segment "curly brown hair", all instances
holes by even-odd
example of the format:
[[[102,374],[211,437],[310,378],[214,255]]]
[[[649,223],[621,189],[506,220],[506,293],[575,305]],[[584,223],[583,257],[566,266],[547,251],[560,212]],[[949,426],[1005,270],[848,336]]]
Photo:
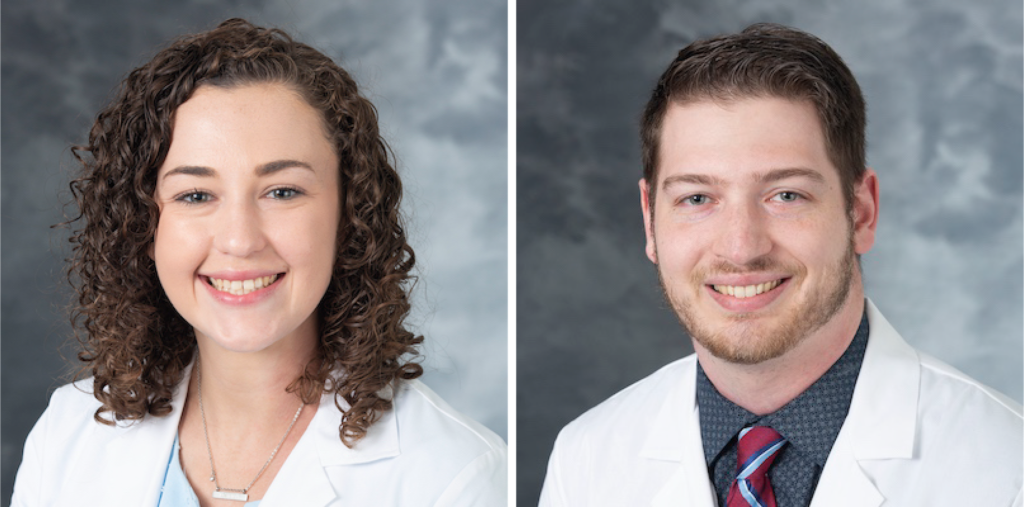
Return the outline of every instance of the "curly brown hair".
[[[404,328],[414,254],[406,239],[399,209],[402,189],[389,146],[379,135],[376,109],[359,91],[352,77],[325,55],[278,30],[259,27],[241,19],[230,19],[208,32],[182,37],[127,76],[113,102],[100,112],[90,132],[88,144],[71,148],[83,170],[69,185],[79,213],[73,218],[68,278],[78,295],[71,309],[71,323],[82,348],[77,357],[84,363],[77,376],[93,375],[93,395],[102,403],[94,419],[107,424],[169,414],[172,393],[197,350],[193,330],[174,308],[160,285],[150,252],[160,213],[154,198],[157,171],[169,150],[175,111],[201,86],[231,87],[260,83],[281,83],[294,89],[320,113],[339,159],[342,218],[337,235],[336,256],[331,282],[319,305],[320,337],[315,356],[287,389],[312,404],[328,391],[344,415],[339,429],[341,441],[352,447],[392,404],[387,388],[399,379],[414,379],[422,374],[422,366],[407,358],[424,339]]]

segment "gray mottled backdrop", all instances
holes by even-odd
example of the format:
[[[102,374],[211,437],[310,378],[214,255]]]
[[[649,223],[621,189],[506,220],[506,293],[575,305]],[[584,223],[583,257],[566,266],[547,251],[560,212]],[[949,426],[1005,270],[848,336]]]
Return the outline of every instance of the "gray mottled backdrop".
[[[458,409],[483,422],[504,437],[507,433],[507,10],[503,0],[416,1],[394,0],[375,2],[329,0],[280,2],[194,0],[190,2],[134,1],[69,2],[54,0],[4,0],[2,7],[2,282],[2,503],[7,506],[25,436],[45,406],[64,369],[56,349],[70,333],[61,309],[68,296],[61,277],[65,233],[48,229],[61,219],[58,193],[65,193],[69,173],[74,169],[67,146],[85,140],[91,122],[123,76],[153,55],[165,43],[180,34],[208,29],[230,16],[246,17],[259,24],[277,26],[330,55],[351,71],[380,111],[384,133],[395,150],[407,192],[404,207],[410,219],[410,240],[416,250],[420,280],[415,292],[412,325],[426,336],[424,381]]]
[[[756,21],[780,22],[815,33],[831,44],[853,69],[867,97],[869,118],[869,160],[881,180],[881,217],[876,247],[863,258],[868,293],[909,342],[1020,401],[1022,397],[1022,103],[1022,5],[1017,0],[873,0],[840,2],[731,0],[562,2],[518,1],[517,121],[518,139],[517,227],[518,425],[518,496],[520,505],[535,504],[553,440],[559,428],[590,407],[670,361],[691,352],[691,346],[661,298],[654,269],[643,254],[644,238],[636,182],[641,173],[636,121],[657,78],[679,49],[698,38],[739,30]]]

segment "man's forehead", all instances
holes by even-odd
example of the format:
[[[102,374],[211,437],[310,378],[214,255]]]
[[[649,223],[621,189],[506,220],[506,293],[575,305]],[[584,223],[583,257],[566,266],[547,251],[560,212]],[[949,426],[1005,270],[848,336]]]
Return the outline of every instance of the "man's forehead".
[[[809,101],[770,97],[748,97],[729,101],[705,100],[671,104],[661,127],[657,172],[664,185],[678,180],[695,182],[691,175],[704,175],[722,180],[752,181],[759,182],[798,177],[830,180],[839,175],[828,154],[822,127],[814,107]]]

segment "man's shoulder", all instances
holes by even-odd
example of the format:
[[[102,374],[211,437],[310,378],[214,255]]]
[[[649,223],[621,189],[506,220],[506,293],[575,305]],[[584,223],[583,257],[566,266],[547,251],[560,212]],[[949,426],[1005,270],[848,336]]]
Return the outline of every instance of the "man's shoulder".
[[[692,354],[666,365],[655,372],[625,388],[581,415],[565,427],[560,434],[559,439],[571,441],[581,438],[616,436],[613,440],[621,439],[625,431],[638,436],[643,434],[641,426],[652,423],[655,415],[659,413],[669,397],[680,392],[681,384],[690,376],[695,375],[696,356]]]
[[[919,412],[925,416],[933,410],[937,413],[945,413],[946,417],[940,418],[947,423],[958,421],[962,424],[976,424],[1000,435],[1012,435],[1019,440],[1024,426],[1024,418],[1021,405],[1005,395],[985,385],[938,359],[919,351],[921,370],[921,391]],[[958,407],[959,417],[949,418],[950,407]]]
[[[619,392],[586,412],[570,423],[559,433],[549,464],[540,505],[648,505],[678,468],[678,458],[694,442],[688,439],[687,423],[693,425],[687,414],[693,415],[694,384],[696,373],[696,357],[692,355],[671,363]]]
[[[902,406],[916,401],[921,422],[927,422],[927,416],[932,412],[949,414],[951,410],[956,410],[964,420],[975,414],[983,414],[983,418],[978,420],[979,427],[987,427],[991,423],[1002,422],[1014,425],[1019,429],[1022,422],[1022,410],[1020,404],[942,361],[913,347],[905,341],[874,305],[869,302],[868,308],[871,321],[871,337],[858,384],[867,383],[865,395],[876,396],[883,392],[890,393],[895,390],[902,393],[903,398],[891,398],[899,401]]]
[[[896,504],[969,505],[984,497],[991,504],[1007,505],[1021,494],[1024,439],[1024,422],[1019,404],[937,359],[919,351],[916,398],[908,401],[916,404],[909,426],[902,429],[904,418],[898,417],[890,420],[879,414],[880,420],[862,421],[875,431],[863,433],[852,445],[860,452],[885,454],[903,459],[864,459],[858,462],[879,491]],[[882,405],[879,410],[898,413],[902,408]]]

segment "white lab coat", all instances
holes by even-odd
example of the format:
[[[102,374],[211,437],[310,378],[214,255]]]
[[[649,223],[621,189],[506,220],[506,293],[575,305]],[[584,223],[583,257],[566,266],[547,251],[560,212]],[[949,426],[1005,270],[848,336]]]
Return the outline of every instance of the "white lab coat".
[[[872,303],[868,302],[869,341],[848,414],[821,475],[811,505],[818,507],[866,506],[996,506],[1021,505],[1023,430],[1021,406],[931,357],[913,350],[896,332]],[[703,453],[695,394],[696,358],[692,355],[667,366],[588,411],[561,431],[550,460],[540,503],[543,507],[580,506],[716,506],[716,501]]]
[[[404,381],[394,396],[394,410],[388,411],[351,450],[339,438],[340,411],[335,407],[333,395],[324,396],[312,421],[283,464],[261,502],[261,507],[298,506],[498,506],[507,504],[507,451],[505,443],[491,431],[455,411],[421,382]],[[93,396],[68,385],[58,389],[26,441],[23,461],[17,473],[12,503],[13,507],[101,505],[135,507],[156,506],[180,417],[189,376],[187,372],[172,401],[173,411],[166,417],[148,416],[136,425],[112,427],[96,423],[92,416],[99,404]],[[78,383],[89,390],[91,379]]]

